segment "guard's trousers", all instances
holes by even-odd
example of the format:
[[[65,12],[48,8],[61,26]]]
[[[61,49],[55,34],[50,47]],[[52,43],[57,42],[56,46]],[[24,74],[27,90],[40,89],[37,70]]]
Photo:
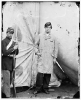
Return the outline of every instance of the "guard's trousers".
[[[5,97],[10,97],[11,91],[10,90],[10,86],[12,78],[12,72],[11,72],[8,70],[4,70],[2,71],[3,77],[3,83],[2,92],[7,96]]]
[[[41,89],[45,89],[43,90],[48,89],[48,87],[50,80],[51,74],[38,73],[37,75],[36,84],[36,90],[41,91]]]

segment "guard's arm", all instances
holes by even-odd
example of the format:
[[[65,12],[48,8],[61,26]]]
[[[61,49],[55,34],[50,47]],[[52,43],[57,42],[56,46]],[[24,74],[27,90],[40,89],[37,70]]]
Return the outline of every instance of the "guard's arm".
[[[14,48],[12,47],[7,50],[7,48],[6,50],[7,44],[6,43],[2,41],[2,51],[3,55],[6,55],[4,56],[11,54],[14,50]]]

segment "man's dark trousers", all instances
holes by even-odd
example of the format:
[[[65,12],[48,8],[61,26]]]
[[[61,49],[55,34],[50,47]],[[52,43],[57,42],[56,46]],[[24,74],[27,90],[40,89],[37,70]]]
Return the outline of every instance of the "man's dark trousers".
[[[43,89],[44,90],[48,89],[49,84],[50,80],[51,74],[38,73],[37,75],[36,84],[36,89],[37,91],[41,91]]]

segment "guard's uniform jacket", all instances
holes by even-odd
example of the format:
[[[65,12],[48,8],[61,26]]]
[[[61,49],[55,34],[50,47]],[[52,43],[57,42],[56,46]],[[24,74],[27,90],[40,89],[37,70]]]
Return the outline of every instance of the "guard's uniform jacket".
[[[14,63],[13,58],[13,54],[16,54],[17,55],[19,51],[18,49],[14,50],[14,48],[13,48],[15,44],[15,42],[12,42],[12,43],[8,50],[7,51],[7,47],[9,43],[11,40],[9,37],[7,37],[3,40],[2,41],[2,70],[7,70],[12,71],[14,66],[14,65],[13,61]]]

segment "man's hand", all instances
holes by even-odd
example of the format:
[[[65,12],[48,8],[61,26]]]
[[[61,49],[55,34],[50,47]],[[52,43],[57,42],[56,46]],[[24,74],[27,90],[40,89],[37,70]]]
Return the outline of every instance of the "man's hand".
[[[34,54],[37,54],[35,55],[41,56],[41,53],[38,52]]]
[[[14,50],[18,49],[18,45],[17,43],[14,47]]]
[[[56,58],[53,59],[54,65],[56,62]]]

